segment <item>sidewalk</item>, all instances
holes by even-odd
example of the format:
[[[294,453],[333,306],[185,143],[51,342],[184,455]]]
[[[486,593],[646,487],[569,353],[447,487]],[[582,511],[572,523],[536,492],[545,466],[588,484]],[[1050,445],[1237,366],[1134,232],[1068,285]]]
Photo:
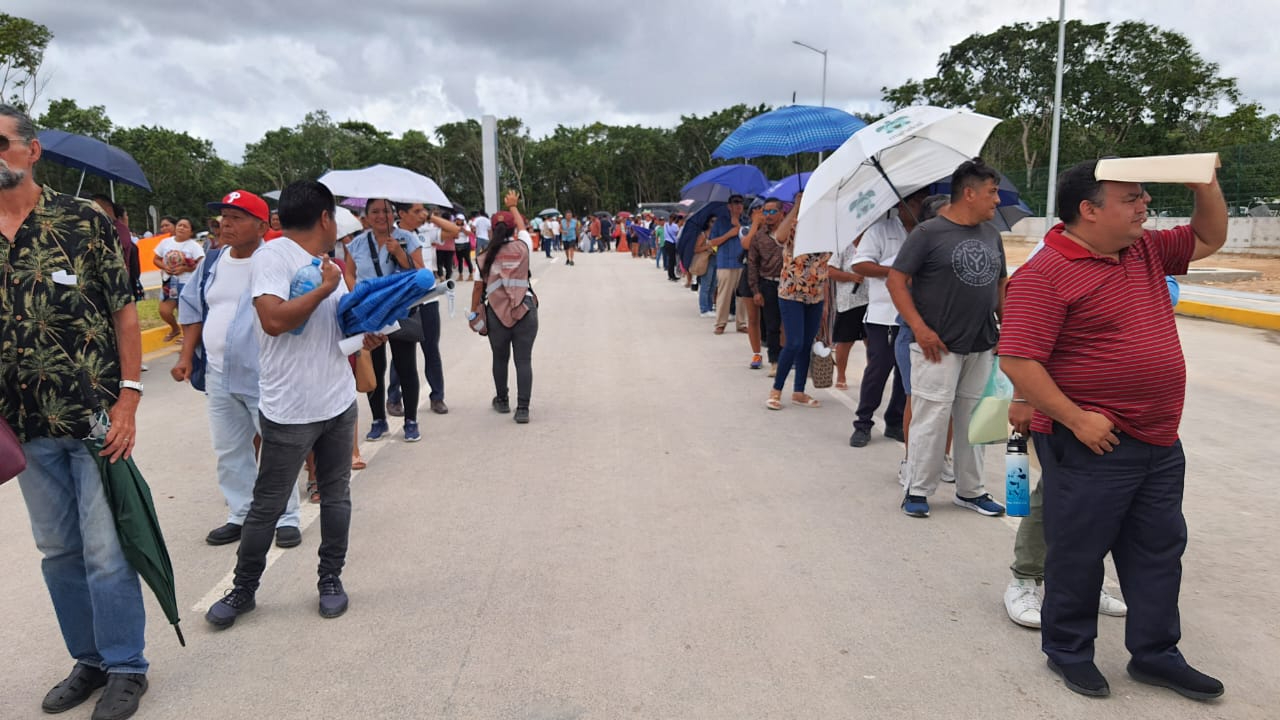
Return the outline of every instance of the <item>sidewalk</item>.
[[[1220,287],[1185,283],[1180,286],[1180,297],[1176,310],[1178,314],[1251,327],[1280,331],[1280,296],[1231,290]]]

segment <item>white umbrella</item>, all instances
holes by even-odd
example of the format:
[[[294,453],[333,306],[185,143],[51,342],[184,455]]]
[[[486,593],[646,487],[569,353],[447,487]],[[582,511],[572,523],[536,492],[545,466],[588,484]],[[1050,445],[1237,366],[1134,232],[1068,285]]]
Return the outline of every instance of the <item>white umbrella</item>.
[[[797,223],[795,254],[840,252],[904,197],[953,173],[959,164],[978,155],[999,119],[965,111],[928,106],[912,106],[891,114],[883,119],[856,132],[815,170],[807,183]]]
[[[452,208],[453,204],[434,181],[427,177],[404,168],[380,164],[357,170],[335,170],[327,173],[318,180],[336,195],[344,197],[380,198],[403,203],[420,203]]]

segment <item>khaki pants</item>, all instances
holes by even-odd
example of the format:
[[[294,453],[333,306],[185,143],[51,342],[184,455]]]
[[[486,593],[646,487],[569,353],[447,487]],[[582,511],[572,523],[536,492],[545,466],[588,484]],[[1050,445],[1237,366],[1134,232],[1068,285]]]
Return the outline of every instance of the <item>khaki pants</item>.
[[[741,267],[733,269],[717,269],[716,320],[715,324],[716,328],[723,328],[727,325],[729,309],[744,271]],[[737,328],[744,331],[747,327],[747,320],[745,302],[750,302],[750,299],[738,298],[735,316]]]
[[[909,437],[910,479],[907,495],[928,497],[933,495],[941,478],[949,423],[954,424],[953,456],[957,497],[973,498],[985,494],[982,476],[982,446],[972,446],[967,442],[970,416],[985,388],[995,358],[991,350],[967,354],[949,353],[942,355],[939,364],[926,360],[918,344],[913,342],[910,346],[911,364],[912,412]]]

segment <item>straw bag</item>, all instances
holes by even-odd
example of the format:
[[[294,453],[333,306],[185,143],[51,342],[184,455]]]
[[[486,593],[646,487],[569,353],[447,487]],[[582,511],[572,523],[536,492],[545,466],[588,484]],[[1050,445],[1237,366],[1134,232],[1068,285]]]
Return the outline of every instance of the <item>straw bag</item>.
[[[824,389],[832,387],[834,372],[834,349],[831,345],[830,340],[833,334],[835,316],[833,298],[833,283],[827,282],[825,295],[823,325],[816,340],[822,341],[829,351],[824,358],[811,350],[809,375],[814,389]]]

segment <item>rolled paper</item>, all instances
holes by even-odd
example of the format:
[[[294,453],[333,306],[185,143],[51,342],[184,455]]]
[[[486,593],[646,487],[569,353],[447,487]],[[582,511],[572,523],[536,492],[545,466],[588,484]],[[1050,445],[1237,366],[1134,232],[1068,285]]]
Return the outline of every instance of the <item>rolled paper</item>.
[[[1218,153],[1191,154],[1102,159],[1098,161],[1095,171],[1095,180],[1104,181],[1156,183],[1182,183],[1201,184],[1208,183],[1213,179],[1214,171],[1222,165]]]

